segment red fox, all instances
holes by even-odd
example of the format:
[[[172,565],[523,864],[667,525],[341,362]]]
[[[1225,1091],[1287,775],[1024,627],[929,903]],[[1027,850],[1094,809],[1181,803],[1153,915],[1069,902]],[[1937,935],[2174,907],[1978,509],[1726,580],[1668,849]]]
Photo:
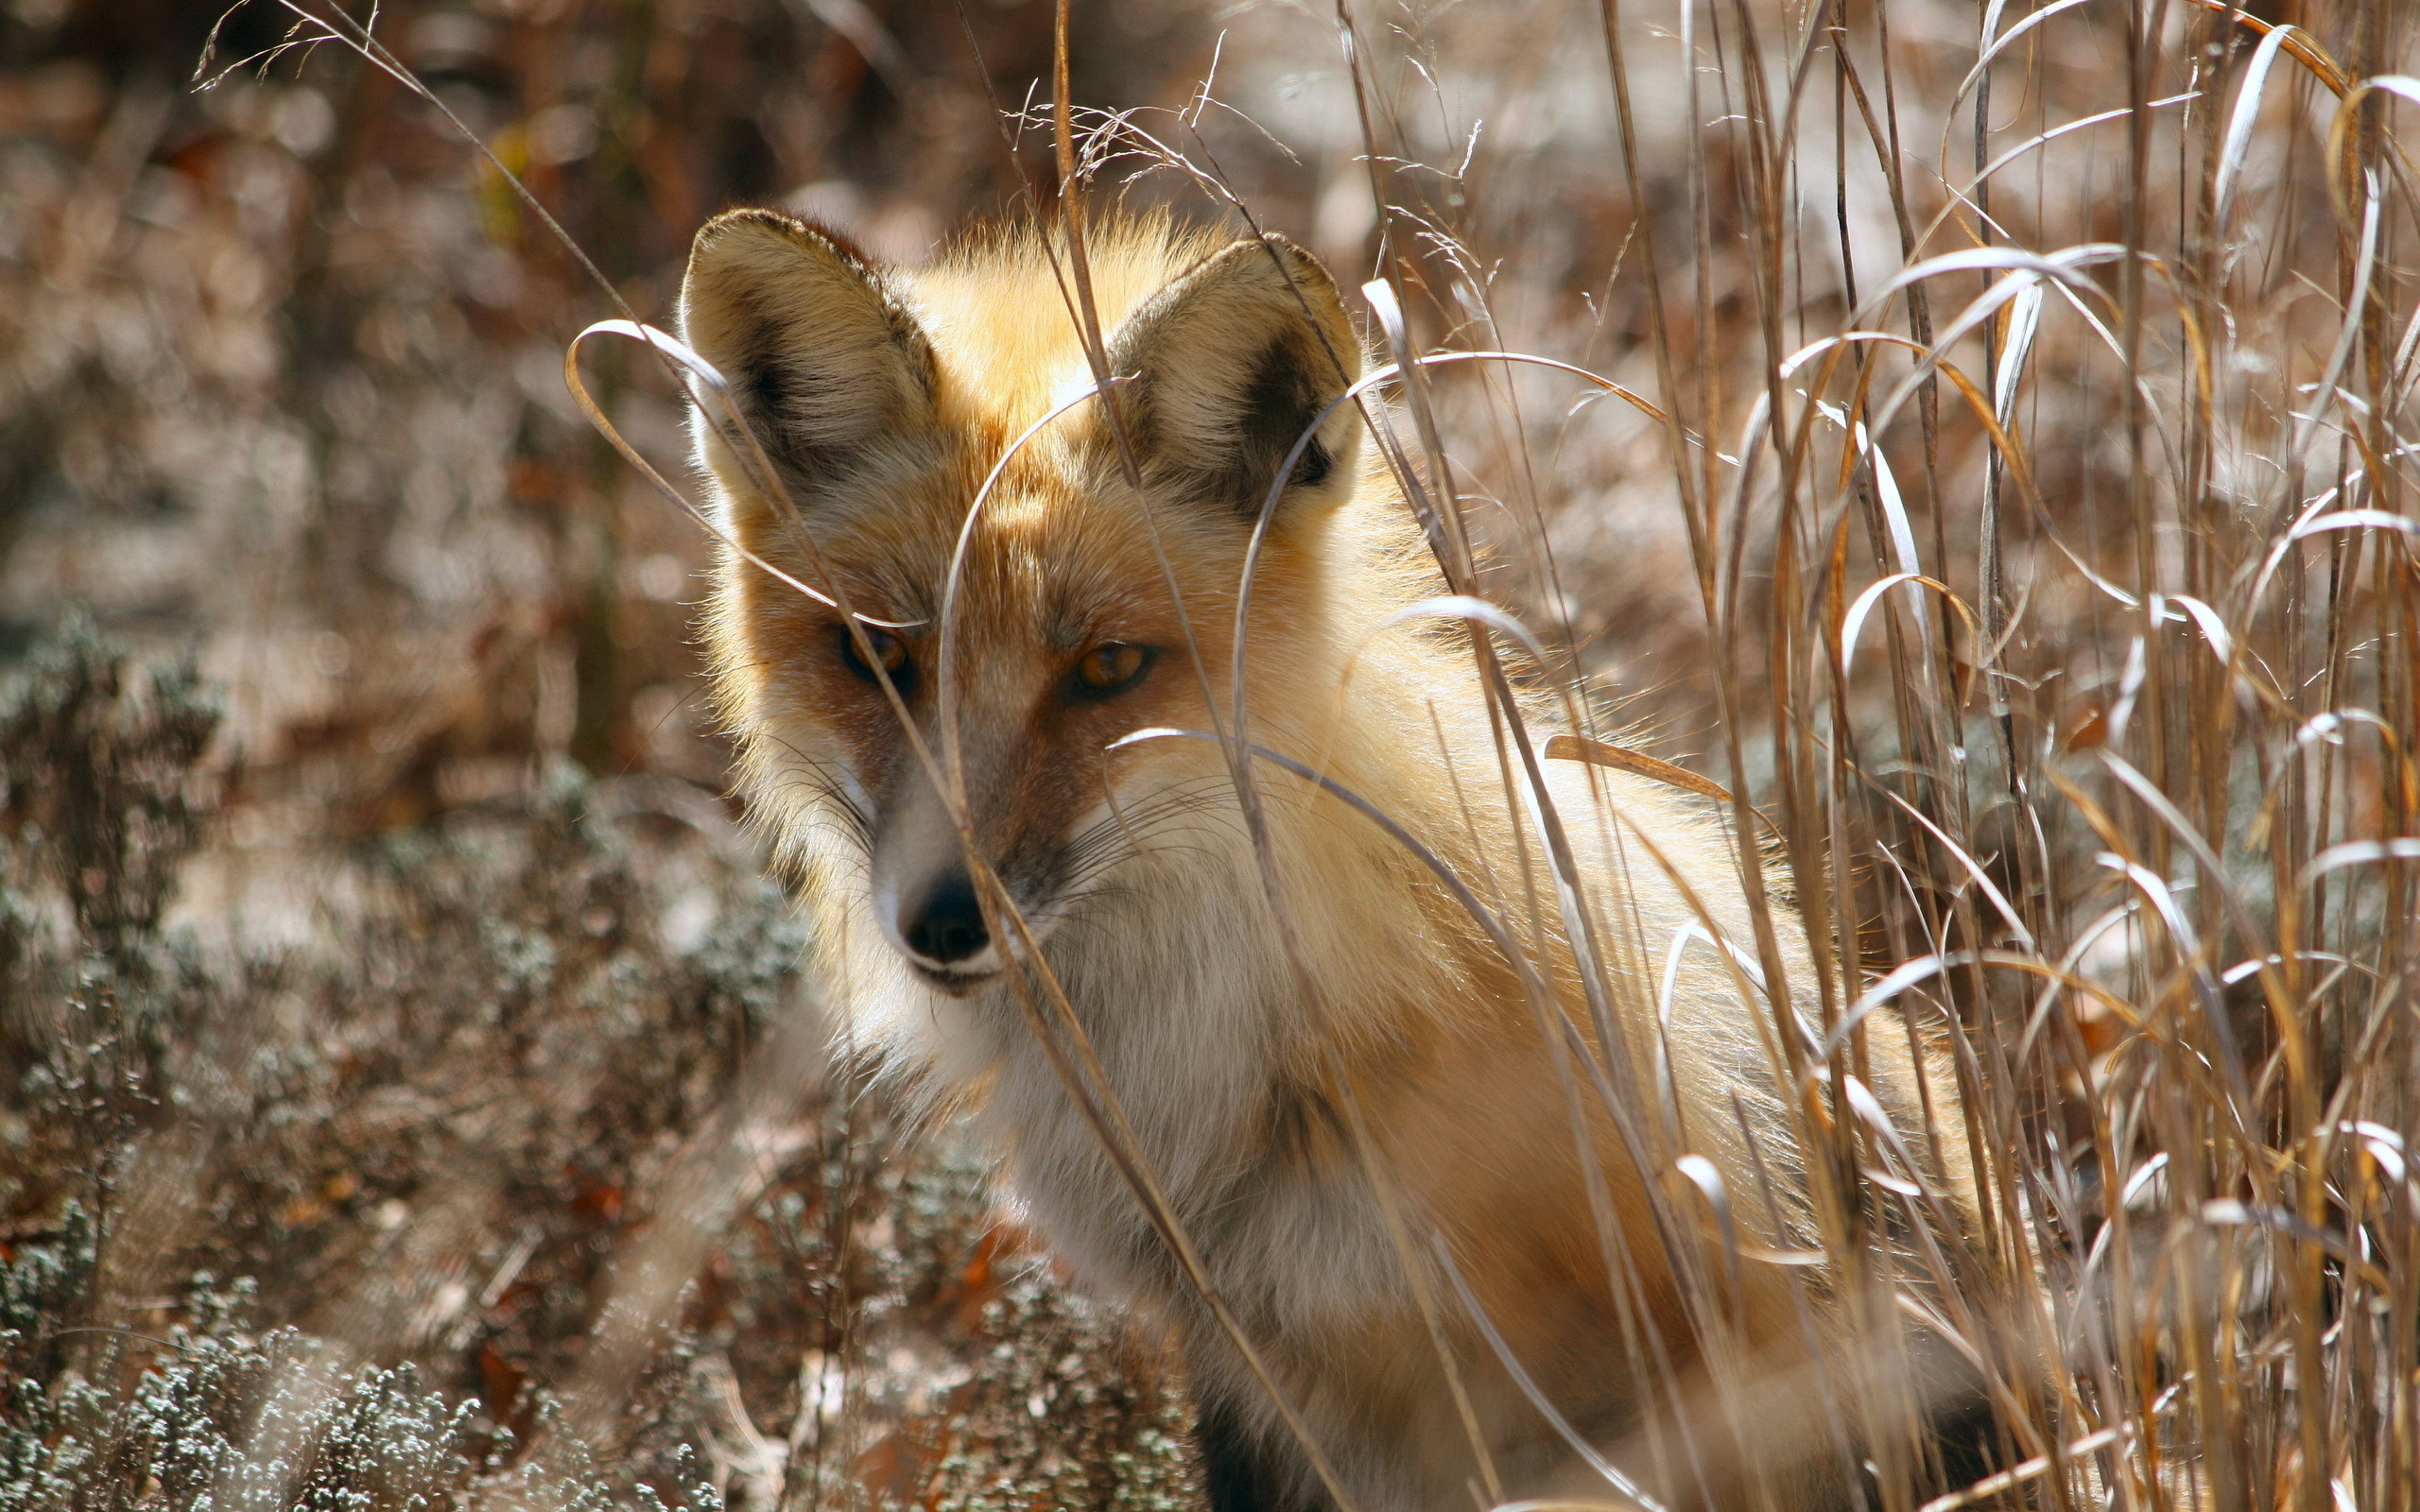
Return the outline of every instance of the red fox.
[[[698,232],[681,299],[684,339],[720,372],[763,456],[701,404],[694,437],[725,536],[704,627],[715,689],[739,742],[744,790],[812,913],[815,967],[853,1044],[933,1098],[962,1105],[999,1156],[1008,1196],[1084,1284],[1172,1328],[1195,1389],[1205,1487],[1217,1512],[1465,1508],[1527,1495],[1677,1505],[1811,1505],[1838,1499],[1863,1450],[1841,1437],[1823,1350],[1845,1305],[1808,1260],[1819,1183],[1793,1130],[1837,1105],[1825,1074],[1792,1083],[1775,1035],[1813,1035],[1764,965],[1811,981],[1806,943],[1782,904],[1760,953],[1734,850],[1697,799],[1629,772],[1552,761],[1537,792],[1505,763],[1466,628],[1407,611],[1445,591],[1421,531],[1346,391],[1365,371],[1363,346],[1326,270],[1279,235],[1223,242],[1153,218],[1119,219],[1090,238],[1090,277],[1115,407],[1103,402],[1044,236],[994,231],[916,270],[878,267],[838,235],[768,211],[735,210]],[[1288,1419],[1151,1224],[1018,1005],[1029,936],[1072,1009],[1207,1279],[1292,1413]],[[1850,1096],[1890,1127],[1902,1184],[1959,1211],[1971,1201],[1962,1125],[1900,1023],[1875,1020]],[[1256,821],[1219,743],[1137,732],[1231,730],[1239,666],[1250,741],[1298,765],[1258,764]],[[1541,833],[1549,802],[1566,836],[1564,888]]]

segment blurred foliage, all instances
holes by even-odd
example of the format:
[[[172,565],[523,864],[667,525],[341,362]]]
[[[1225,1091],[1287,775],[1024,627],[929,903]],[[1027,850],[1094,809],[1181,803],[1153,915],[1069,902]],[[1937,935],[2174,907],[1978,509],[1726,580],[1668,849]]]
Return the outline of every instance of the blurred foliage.
[[[0,1507],[410,1508],[488,1497],[564,1506],[719,1507],[727,1487],[742,1504],[1178,1505],[1191,1493],[1185,1410],[1171,1371],[1052,1282],[989,1213],[977,1165],[854,1082],[822,1092],[794,1041],[815,1016],[799,995],[797,925],[745,855],[723,859],[700,833],[563,765],[529,795],[462,811],[363,850],[304,942],[216,948],[164,922],[178,868],[206,831],[212,785],[195,771],[216,716],[186,665],[146,671],[88,625],[36,645],[0,695],[0,879],[8,888],[0,1229]],[[694,1227],[704,1266],[656,1319],[627,1395],[590,1359],[653,1234]],[[728,1192],[700,1175],[744,1131],[752,1162]]]

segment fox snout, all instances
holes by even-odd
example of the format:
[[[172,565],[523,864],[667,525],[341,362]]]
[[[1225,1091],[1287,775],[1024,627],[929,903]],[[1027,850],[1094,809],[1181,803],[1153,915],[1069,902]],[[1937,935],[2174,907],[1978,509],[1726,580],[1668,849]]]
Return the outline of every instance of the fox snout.
[[[927,984],[953,993],[970,992],[998,972],[1008,959],[985,917],[977,885],[968,868],[964,846],[942,801],[918,774],[912,774],[891,808],[874,825],[869,876],[874,918],[886,940]],[[992,856],[982,844],[987,806],[977,799],[977,841],[1020,910],[1030,919],[1047,900],[1038,895],[1049,890],[1013,858]],[[1030,847],[1011,847],[1021,854]]]
[[[957,837],[946,826],[913,823],[887,828],[926,833],[880,835],[873,856],[872,900],[875,919],[887,940],[926,982],[948,990],[967,990],[996,972],[1005,962],[985,919],[980,900]]]
[[[942,971],[955,971],[976,969],[975,962],[990,951],[991,939],[973,882],[963,871],[951,871],[933,878],[921,898],[901,907],[897,926],[899,942],[913,963]]]
[[[1019,634],[1011,626],[969,635],[960,649],[949,710],[918,676],[941,651],[933,635],[890,639],[891,676],[910,682],[908,713],[947,770],[905,758],[906,738],[882,730],[893,711],[873,710],[841,758],[856,766],[846,800],[860,817],[873,916],[886,940],[927,985],[954,994],[969,993],[1009,966],[1021,945],[1041,940],[1132,852],[1113,786],[1132,800],[1166,781],[1166,768],[1108,753],[1132,729],[1177,717],[1167,679],[1151,679],[1162,627]],[[1048,620],[1030,606],[1012,605],[1026,621]],[[969,618],[991,603],[977,593]]]

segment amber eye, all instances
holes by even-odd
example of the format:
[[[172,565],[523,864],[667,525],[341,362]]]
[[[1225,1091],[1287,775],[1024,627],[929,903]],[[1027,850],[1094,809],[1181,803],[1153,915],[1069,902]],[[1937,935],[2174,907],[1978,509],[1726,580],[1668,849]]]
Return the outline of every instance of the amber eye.
[[[912,682],[914,670],[906,644],[898,636],[867,625],[863,629],[865,641],[880,667],[904,696]],[[879,683],[875,672],[859,652],[856,639],[844,627],[840,631],[840,655],[851,672],[868,683]]]
[[[1077,663],[1071,691],[1082,698],[1104,698],[1124,693],[1138,683],[1150,669],[1158,654],[1152,648],[1126,643],[1107,643],[1091,649]]]

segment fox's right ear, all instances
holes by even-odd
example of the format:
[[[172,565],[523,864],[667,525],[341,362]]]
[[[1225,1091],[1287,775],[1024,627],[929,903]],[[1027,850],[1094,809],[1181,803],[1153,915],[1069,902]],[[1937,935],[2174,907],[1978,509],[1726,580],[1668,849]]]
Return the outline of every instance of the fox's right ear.
[[[1350,495],[1359,416],[1337,402],[1361,372],[1361,351],[1329,273],[1310,253],[1280,235],[1236,242],[1168,284],[1132,313],[1111,341],[1111,364],[1136,380],[1129,392],[1136,443],[1147,472],[1222,505],[1247,522],[1257,518],[1284,463],[1293,460],[1282,486],[1289,497],[1313,496],[1333,504]]]
[[[739,409],[795,494],[802,497],[850,468],[885,437],[915,426],[930,413],[936,369],[932,349],[911,315],[892,297],[869,263],[838,238],[793,217],[758,208],[727,212],[706,224],[695,237],[683,286],[680,318],[683,340],[721,372]],[[700,458],[734,485],[748,474],[721,441],[713,416],[699,413],[692,420]]]

